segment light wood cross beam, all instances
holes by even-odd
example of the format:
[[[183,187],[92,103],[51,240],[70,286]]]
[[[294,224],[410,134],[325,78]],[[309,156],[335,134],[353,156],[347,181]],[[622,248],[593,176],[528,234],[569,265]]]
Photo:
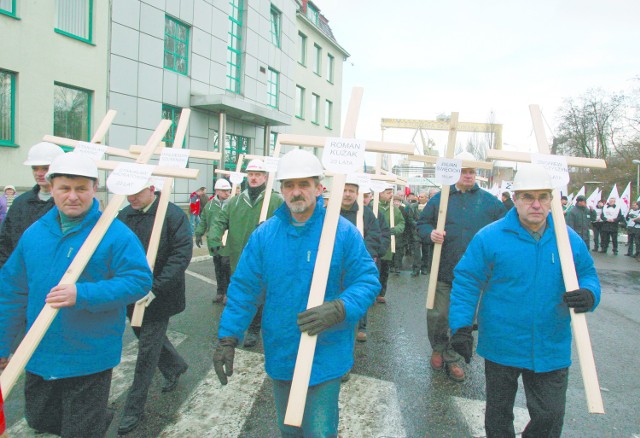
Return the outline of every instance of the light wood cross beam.
[[[604,413],[604,409],[593,354],[585,313],[576,313],[570,308],[571,321],[574,339],[578,353],[579,360],[587,401],[589,413]],[[577,277],[565,219],[562,208],[559,190],[554,189],[551,210],[566,292],[580,289]],[[545,134],[541,113],[538,105],[530,105],[530,110],[539,153],[550,154],[550,149]],[[488,158],[493,159],[526,162],[532,162],[532,154],[528,153],[500,151],[489,151]],[[568,165],[579,167],[606,168],[605,160],[574,157],[566,157]]]
[[[313,274],[307,309],[321,305],[324,299],[337,226],[339,218],[346,175],[338,173],[333,176],[332,189],[334,195],[329,198]],[[306,333],[302,333],[284,423],[289,425],[301,426],[316,344],[317,336],[310,336]],[[342,136],[346,138],[354,138],[358,114],[363,92],[363,88],[353,88]],[[317,148],[325,146],[326,138],[322,137],[304,136],[289,134],[282,134],[277,137],[276,145],[286,145]],[[395,153],[409,154],[413,149],[413,145],[396,144],[366,141],[365,150],[370,151],[383,151]]]
[[[42,310],[25,336],[4,371],[0,377],[0,389],[5,399],[9,395],[16,382],[56,316],[59,310],[45,304]],[[126,200],[126,195],[115,195],[110,201],[58,284],[75,284],[110,226],[115,219],[122,204]],[[140,155],[136,162],[142,165],[148,161],[155,146],[161,141],[171,124],[170,120],[162,120],[149,139],[144,153]],[[103,139],[94,137],[93,142],[101,141]]]
[[[434,242],[431,268],[429,277],[426,306],[427,309],[433,309],[435,302],[436,289],[442,250],[442,244]],[[443,184],[440,195],[440,199],[436,230],[442,233],[445,229],[446,221],[450,191],[450,185]],[[450,127],[447,146],[445,154],[445,158],[454,158],[459,114],[456,112],[452,112],[450,122]],[[462,167],[473,168],[492,168],[491,163],[481,161],[463,160]],[[419,158],[416,161],[431,162],[431,158],[419,156],[413,156],[409,159]]]

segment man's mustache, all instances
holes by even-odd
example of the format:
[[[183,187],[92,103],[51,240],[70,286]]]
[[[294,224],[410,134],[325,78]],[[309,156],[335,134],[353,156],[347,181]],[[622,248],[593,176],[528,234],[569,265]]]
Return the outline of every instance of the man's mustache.
[[[305,201],[305,198],[302,196],[296,196],[292,198],[290,202]]]

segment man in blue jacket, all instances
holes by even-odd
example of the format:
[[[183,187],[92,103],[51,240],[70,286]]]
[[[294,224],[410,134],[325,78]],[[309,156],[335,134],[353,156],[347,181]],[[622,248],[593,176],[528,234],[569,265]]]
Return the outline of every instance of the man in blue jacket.
[[[442,244],[442,249],[436,289],[434,308],[427,310],[427,324],[428,336],[432,349],[430,364],[432,369],[441,370],[446,367],[447,374],[452,380],[460,382],[465,380],[462,357],[449,345],[449,328],[448,319],[450,294],[454,268],[461,258],[474,235],[484,226],[504,216],[505,209],[502,203],[496,197],[481,189],[476,183],[476,168],[463,168],[459,179],[450,189],[445,227],[443,233],[436,229],[440,205],[441,193],[435,194],[422,211],[417,223],[418,234],[425,241]],[[459,159],[470,160],[476,159],[468,152],[462,152],[455,157]]]
[[[306,310],[319,242],[326,211],[323,207],[321,179],[324,170],[315,155],[302,150],[295,150],[286,154],[279,160],[277,175],[285,202],[272,217],[253,232],[242,254],[228,290],[228,301],[221,317],[213,360],[215,369],[222,384],[227,384],[227,377],[232,375],[235,349],[260,304],[264,303],[262,325],[266,372],[273,380],[278,423],[282,435],[336,437],[339,419],[338,400],[341,377],[349,371],[353,364],[355,325],[374,301],[380,289],[375,265],[357,229],[346,218],[340,217],[333,249],[324,304]],[[283,424],[301,333],[306,331],[310,336],[318,335],[303,419],[301,429]]]
[[[92,159],[76,153],[60,155],[51,163],[47,177],[51,184],[55,206],[24,233],[17,246],[0,272],[0,369],[7,363],[11,344],[25,318],[29,329],[46,303],[60,310],[26,367],[25,392],[25,416],[28,424],[37,431],[69,437],[104,436],[108,425],[107,408],[112,369],[120,362],[126,305],[144,297],[151,288],[152,278],[142,247],[133,233],[122,222],[116,221],[110,226],[97,249],[75,284],[58,284],[101,215],[95,195],[97,188],[97,168]]]
[[[580,289],[565,293],[558,248],[554,233],[554,224],[549,214],[552,197],[551,180],[543,168],[537,165],[521,168],[514,179],[515,205],[504,218],[484,228],[474,237],[463,257],[455,269],[449,317],[453,346],[469,363],[472,353],[473,341],[471,329],[478,304],[478,354],[485,358],[486,402],[485,426],[488,437],[514,436],[513,411],[519,376],[522,375],[531,421],[523,432],[522,437],[560,437],[563,425],[568,377],[568,369],[571,364],[571,332],[569,307],[576,312],[592,311],[597,305],[600,297],[600,284],[587,245],[572,229],[567,228]]]

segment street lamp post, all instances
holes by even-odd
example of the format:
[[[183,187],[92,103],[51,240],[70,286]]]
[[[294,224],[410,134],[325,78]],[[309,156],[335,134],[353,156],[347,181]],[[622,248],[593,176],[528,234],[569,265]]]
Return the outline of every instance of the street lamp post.
[[[636,191],[637,191],[636,195],[637,195],[636,199],[640,198],[640,160],[635,159],[631,162],[636,165],[637,165],[637,172]]]

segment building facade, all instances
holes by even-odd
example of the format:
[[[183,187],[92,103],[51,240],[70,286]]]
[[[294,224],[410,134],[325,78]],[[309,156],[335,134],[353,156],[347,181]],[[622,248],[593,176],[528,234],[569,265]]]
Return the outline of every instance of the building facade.
[[[14,163],[23,162],[29,147],[48,133],[87,141],[109,108],[118,113],[107,135],[106,144],[121,148],[145,143],[162,117],[175,121],[164,141],[171,146],[182,108],[192,109],[184,145],[186,149],[223,151],[224,163],[192,159],[188,167],[201,169],[198,181],[176,180],[174,202],[187,203],[186,195],[202,185],[212,192],[216,168],[234,169],[238,153],[270,155],[278,133],[288,132],[330,136],[340,136],[340,121],[342,65],[348,54],[336,41],[326,19],[315,4],[305,0],[114,0],[106,3],[93,0],[0,0],[0,23],[3,35],[16,42],[0,53],[0,84],[3,88],[0,110],[0,157]],[[31,172],[13,165],[10,173],[0,173],[0,184],[28,185]]]

